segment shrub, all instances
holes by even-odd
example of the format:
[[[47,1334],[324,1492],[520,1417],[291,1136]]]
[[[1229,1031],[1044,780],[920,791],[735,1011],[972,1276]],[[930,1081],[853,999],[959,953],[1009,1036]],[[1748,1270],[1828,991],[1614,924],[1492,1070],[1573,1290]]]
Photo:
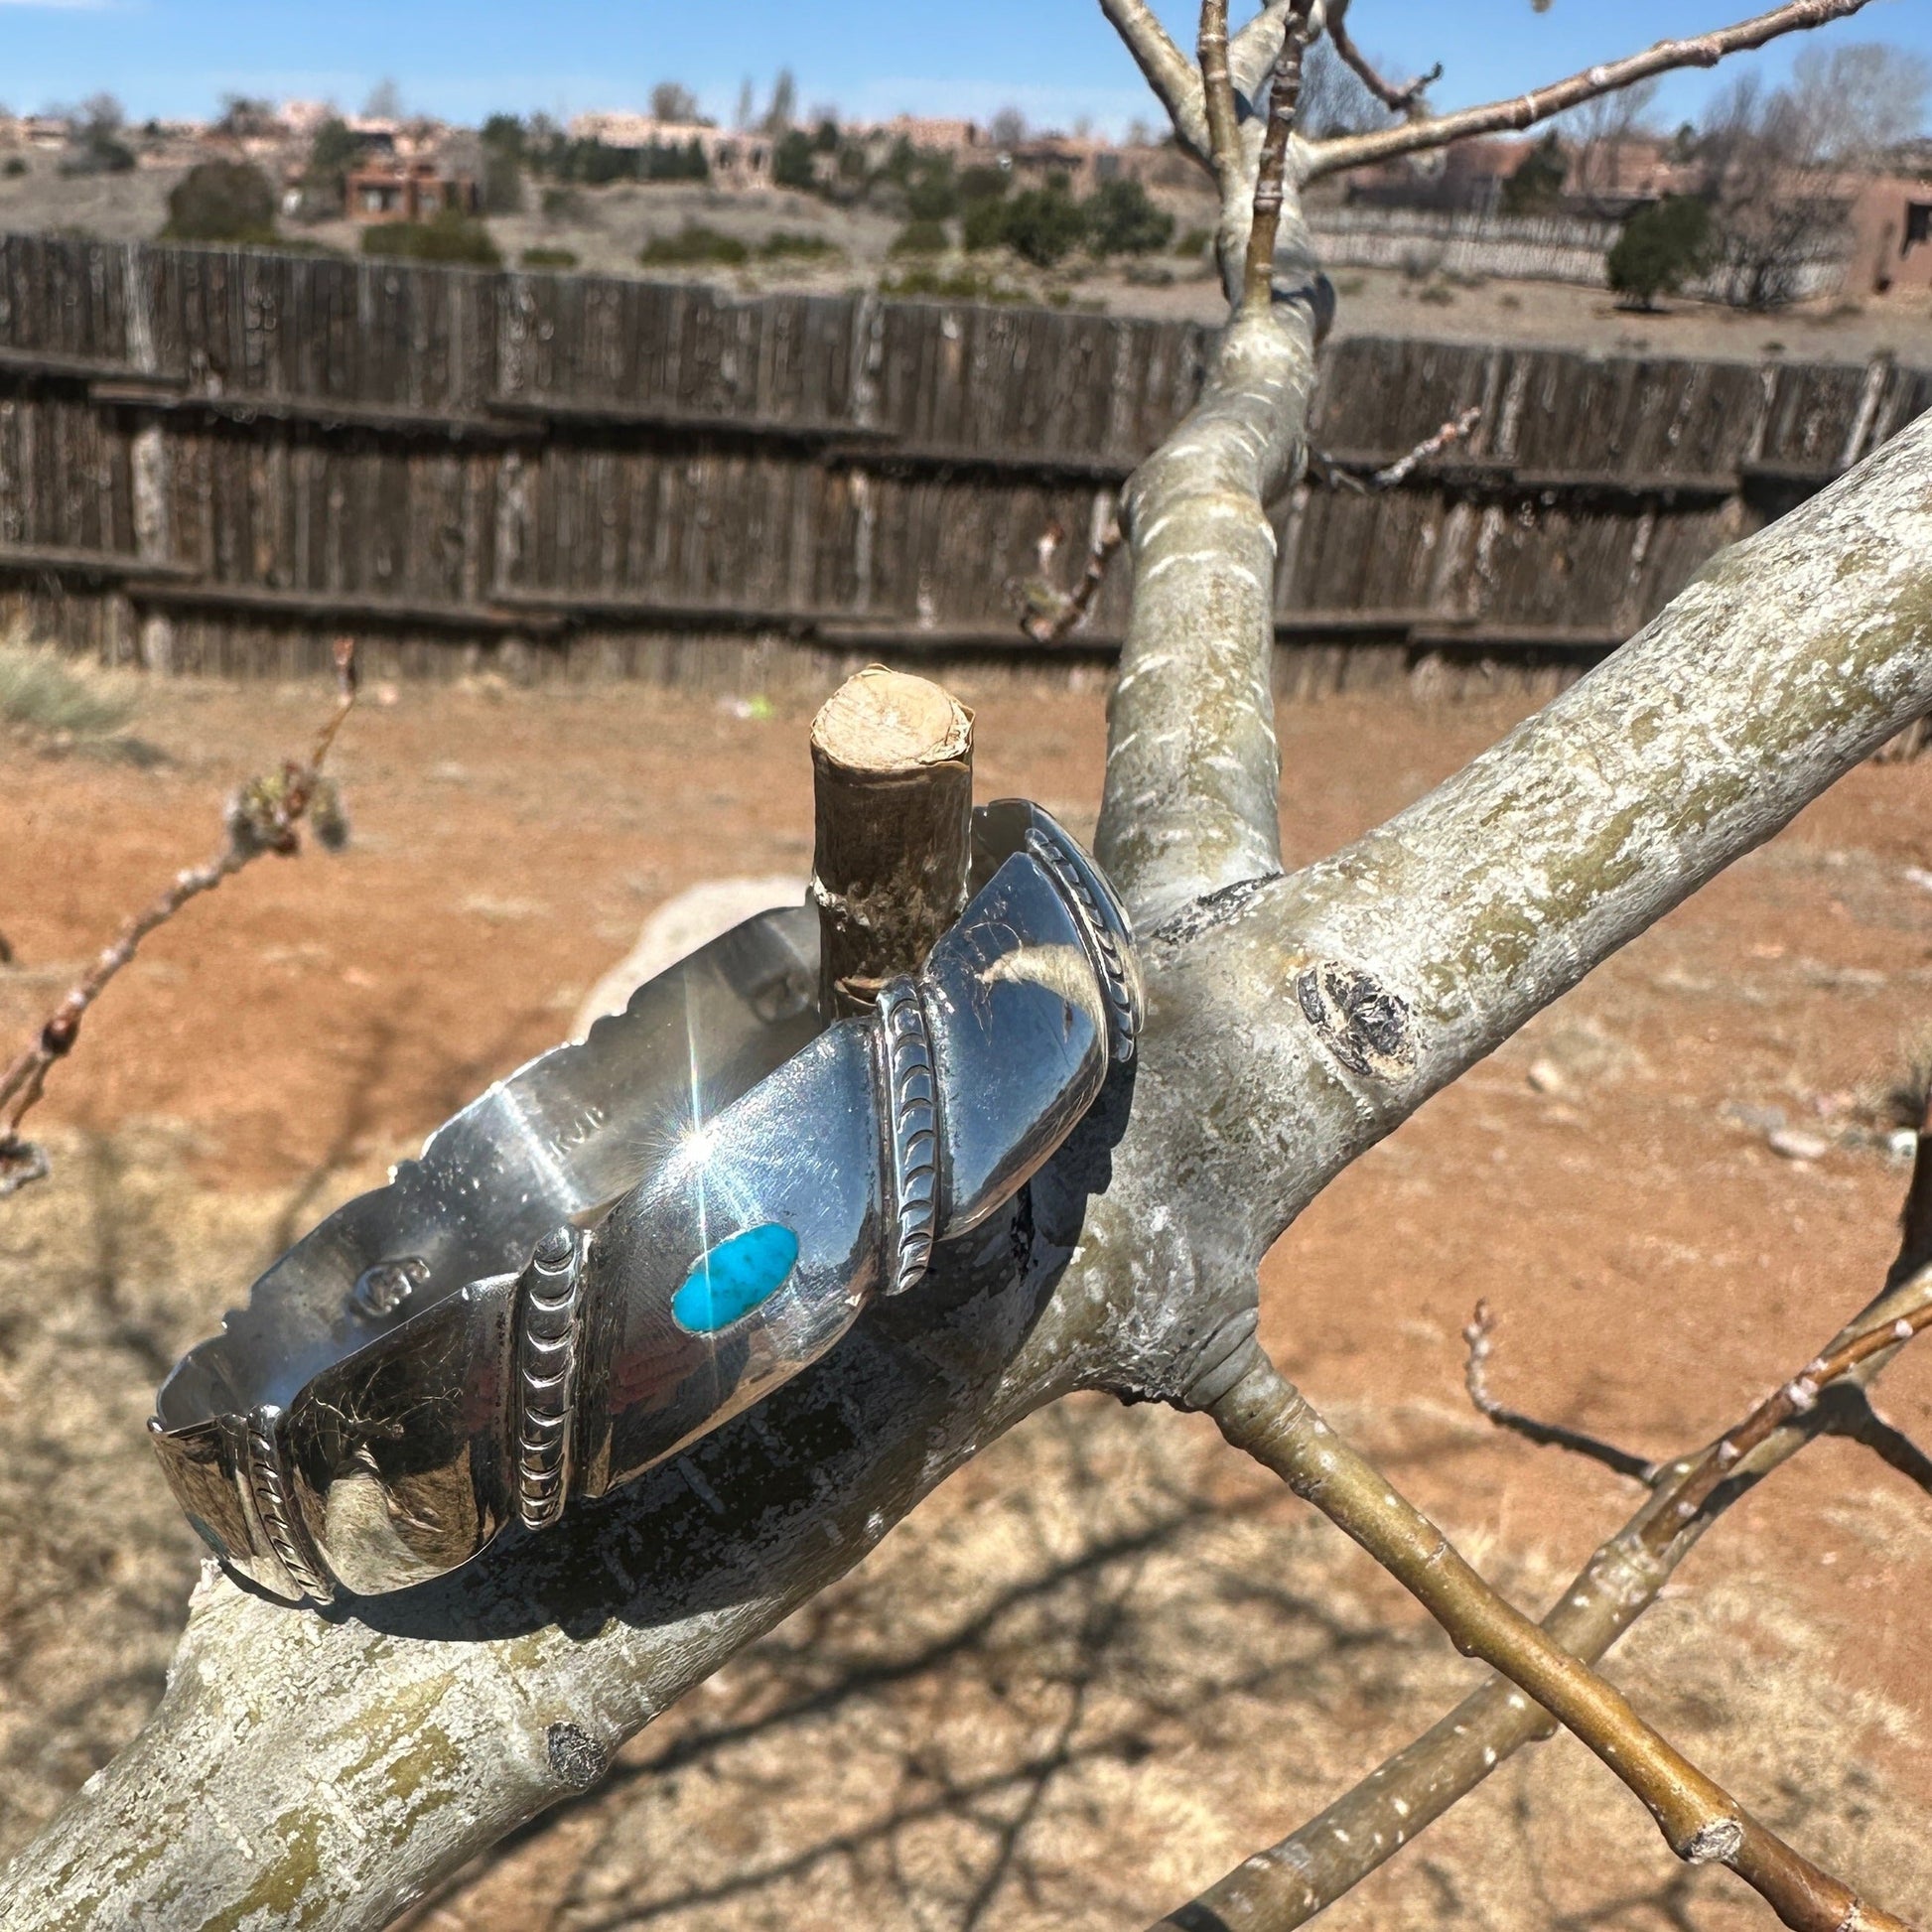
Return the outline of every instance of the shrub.
[[[1560,136],[1553,131],[1539,141],[1503,184],[1500,208],[1507,214],[1532,214],[1552,210],[1559,205],[1568,172],[1568,159]]]
[[[761,259],[828,260],[843,256],[843,250],[824,235],[800,231],[774,230],[759,244],[757,252]]]
[[[480,130],[480,140],[486,149],[504,153],[520,161],[525,157],[526,131],[521,119],[512,114],[497,111],[485,118]]]
[[[709,165],[696,137],[682,145],[653,143],[639,148],[617,147],[597,139],[570,140],[559,136],[541,144],[532,144],[526,135],[519,157],[535,170],[562,182],[601,186],[619,182],[709,181]]]
[[[8,158],[1,171],[8,178],[19,178],[29,173],[29,165],[23,157],[15,155]]]
[[[578,255],[573,251],[564,247],[536,245],[523,249],[519,258],[521,267],[538,270],[571,270],[578,265]]]
[[[1183,231],[1175,244],[1174,252],[1177,256],[1195,259],[1205,256],[1212,250],[1215,240],[1214,230],[1205,227],[1193,226]]]
[[[1063,182],[1055,178],[1042,188],[1027,190],[996,206],[1002,209],[1001,238],[1028,262],[1039,267],[1052,267],[1079,246],[1086,234],[1085,209],[1071,198]]]
[[[1672,292],[1712,266],[1716,242],[1709,208],[1694,197],[1672,196],[1633,211],[1605,256],[1605,272],[1610,288],[1632,307],[1651,309],[1659,293]]]
[[[305,176],[306,186],[340,205],[345,195],[346,173],[355,163],[361,151],[360,143],[345,121],[333,115],[319,123],[313,138]]]
[[[801,129],[790,129],[779,137],[772,151],[772,179],[775,187],[812,192],[816,189],[815,152],[811,136]]]
[[[750,250],[744,241],[703,224],[687,222],[681,231],[674,235],[650,237],[640,251],[638,259],[643,266],[711,264],[734,266],[746,264],[750,257]]]
[[[949,158],[940,158],[929,162],[912,175],[906,185],[906,208],[913,221],[941,221],[957,213],[960,206],[960,195]]]
[[[500,267],[501,257],[485,226],[480,221],[449,209],[428,221],[389,223],[364,229],[361,244],[364,255],[487,267]]]
[[[260,169],[243,161],[211,160],[196,165],[170,193],[165,238],[191,241],[234,243],[274,239],[275,197],[271,183]]]
[[[493,214],[513,214],[521,211],[524,205],[523,173],[520,161],[515,154],[503,148],[485,146],[484,152],[482,193],[484,211]]]
[[[957,177],[958,199],[964,208],[983,203],[1000,201],[1005,197],[1011,184],[1008,172],[997,165],[983,164],[964,169]]]
[[[895,255],[930,255],[944,252],[948,244],[947,230],[941,220],[916,218],[907,222],[891,244],[890,252]]]
[[[1098,255],[1153,253],[1171,243],[1174,228],[1173,218],[1154,203],[1141,183],[1131,180],[1114,180],[1102,184],[1086,202],[1083,208],[1089,247]]]
[[[1002,200],[986,200],[967,205],[962,221],[962,234],[965,248],[975,252],[1000,246],[1005,243],[1008,205]]]
[[[0,640],[0,721],[31,733],[83,741],[108,737],[127,723],[134,710],[132,692],[83,663],[65,659],[51,648]]]
[[[1001,284],[996,278],[967,267],[945,272],[931,263],[921,263],[882,278],[879,292],[891,297],[925,297],[943,300],[962,300],[1001,304],[1023,303],[1028,299],[1024,292]]]
[[[694,135],[682,148],[652,146],[645,150],[645,180],[678,180],[704,183],[710,181],[710,167],[701,143]]]

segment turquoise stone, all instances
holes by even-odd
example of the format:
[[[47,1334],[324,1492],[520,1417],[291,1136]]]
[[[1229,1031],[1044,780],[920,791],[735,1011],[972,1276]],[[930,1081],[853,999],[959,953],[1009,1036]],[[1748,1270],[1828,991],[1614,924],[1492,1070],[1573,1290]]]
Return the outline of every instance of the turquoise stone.
[[[725,1238],[700,1257],[672,1300],[672,1314],[679,1325],[692,1332],[711,1332],[725,1327],[759,1306],[781,1287],[796,1265],[800,1245],[794,1232],[778,1223],[763,1223]]]

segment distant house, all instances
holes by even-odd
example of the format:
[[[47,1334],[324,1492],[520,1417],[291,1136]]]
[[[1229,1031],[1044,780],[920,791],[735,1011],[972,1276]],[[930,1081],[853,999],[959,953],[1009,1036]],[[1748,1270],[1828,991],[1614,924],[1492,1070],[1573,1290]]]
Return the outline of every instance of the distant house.
[[[1847,290],[1882,294],[1895,290],[1932,291],[1932,167],[1923,174],[1875,176],[1859,184],[1850,199],[1852,249],[1846,277]]]
[[[856,130],[870,138],[895,143],[902,138],[915,150],[963,155],[987,145],[989,137],[980,124],[970,119],[899,114],[882,122],[866,125]]]
[[[345,213],[352,222],[363,225],[429,220],[448,212],[475,214],[481,207],[478,185],[470,176],[446,172],[435,160],[403,161],[385,157],[368,159],[345,174]]]
[[[1491,213],[1501,206],[1503,187],[1530,153],[1534,143],[1518,138],[1471,139],[1421,158],[1402,157],[1350,175],[1344,191],[1347,204],[1460,213]]]
[[[597,111],[575,115],[568,128],[573,138],[624,149],[683,149],[695,143],[704,156],[713,185],[731,189],[764,188],[771,183],[772,140],[760,133],[725,130],[709,123],[661,121],[647,114],[625,111]]]

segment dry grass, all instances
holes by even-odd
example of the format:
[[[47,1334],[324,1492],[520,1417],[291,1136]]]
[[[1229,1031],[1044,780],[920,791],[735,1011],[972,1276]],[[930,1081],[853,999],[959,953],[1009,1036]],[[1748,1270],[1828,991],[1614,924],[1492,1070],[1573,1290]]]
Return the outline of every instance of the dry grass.
[[[134,678],[108,672],[17,635],[0,639],[0,722],[35,739],[63,746],[97,747],[113,742],[133,718],[138,704]]]

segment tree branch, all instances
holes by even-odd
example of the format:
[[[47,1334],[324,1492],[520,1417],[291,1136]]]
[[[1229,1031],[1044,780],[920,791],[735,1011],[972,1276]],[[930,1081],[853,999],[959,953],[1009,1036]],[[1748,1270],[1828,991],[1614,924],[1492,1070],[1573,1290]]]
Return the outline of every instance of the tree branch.
[[[1123,40],[1154,92],[1168,112],[1181,143],[1197,160],[1208,161],[1209,139],[1200,76],[1144,0],[1100,0],[1101,9]]]
[[[1060,594],[1044,578],[1034,580],[1025,588],[1029,603],[1038,602],[1022,618],[1020,629],[1034,641],[1045,645],[1061,642],[1078,628],[1088,615],[1104,581],[1109,564],[1124,539],[1119,519],[1113,516],[1090,546],[1080,577],[1070,593]]]
[[[1201,0],[1198,36],[1198,58],[1209,142],[1209,160],[1225,199],[1232,191],[1240,169],[1241,147],[1235,94],[1229,68],[1228,0]]]
[[[1422,108],[1423,94],[1443,75],[1443,66],[1439,61],[1426,72],[1398,87],[1384,79],[1358,49],[1347,32],[1345,20],[1350,0],[1328,0],[1326,30],[1337,55],[1357,75],[1375,98],[1392,112],[1408,115],[1418,114]]]
[[[1229,69],[1238,109],[1244,118],[1257,118],[1256,107],[1262,87],[1277,65],[1283,40],[1295,15],[1311,11],[1304,0],[1268,0],[1256,15],[1230,37]]]
[[[1815,795],[1932,705],[1932,415],[1927,415],[1785,519],[1721,555],[1629,643],[1462,771],[1359,842],[1288,879],[1257,879],[1181,911],[1145,936],[1146,963],[1172,980],[1176,1049],[1204,1058],[1230,1038],[1243,1050],[1221,1056],[1213,1138],[1203,1154],[1216,1188],[1262,1252],[1331,1176],[1557,996],[1733,860],[1772,835]],[[1125,691],[1142,729],[1177,728],[1185,694]]]
[[[1840,1932],[1852,1925],[1877,1932],[1909,1932],[1903,1921],[1867,1902],[1795,1852],[1650,1726],[1615,1689],[1498,1594],[1457,1553],[1438,1528],[1396,1492],[1382,1473],[1334,1434],[1295,1388],[1258,1352],[1253,1367],[1208,1411],[1228,1441],[1270,1468],[1365,1549],[1435,1616],[1461,1651],[1486,1661],[1562,1722],[1642,1801],[1675,1854],[1689,1864],[1722,1863],[1759,1893],[1793,1932]],[[1674,1506],[1686,1521],[1710,1498],[1698,1485],[1713,1467],[1726,1473],[1738,1458],[1725,1453],[1789,1395],[1783,1390],[1686,1477]],[[1886,1346],[1882,1329],[1848,1345],[1846,1368]],[[1769,1438],[1770,1424],[1750,1447]]]
[[[1700,36],[1663,41],[1638,54],[1596,66],[1522,95],[1368,133],[1337,137],[1311,145],[1304,178],[1309,181],[1404,155],[1443,147],[1474,136],[1523,129],[1590,99],[1676,68],[1713,66],[1729,54],[1757,48],[1785,34],[1811,29],[1857,13],[1867,0],[1789,0],[1786,4],[1730,27]]]
[[[1258,161],[1242,286],[1243,305],[1258,306],[1271,301],[1274,260],[1284,194],[1284,179],[1290,135],[1299,112],[1303,58],[1311,35],[1313,0],[1293,0],[1269,87],[1269,113]]]
[[[1550,1735],[1554,1726],[1542,1712],[1505,1681],[1492,1680],[1292,1836],[1252,1857],[1163,1923],[1181,1932],[1293,1932],[1352,1888],[1524,1745]],[[1718,1466],[1737,1430],[1671,1467],[1671,1476],[1616,1535],[1600,1546],[1542,1621],[1548,1638],[1586,1663],[1595,1663],[1657,1598],[1665,1583],[1725,1510],[1821,1433],[1838,1433],[1865,1441],[1859,1417],[1872,1417],[1867,1391],[1903,1345],[1895,1324],[1917,1331],[1932,1319],[1932,1269],[1897,1280],[1820,1351],[1823,1358],[1849,1356],[1863,1335],[1890,1334],[1887,1344],[1857,1355],[1808,1412],[1792,1414],[1724,1466],[1723,1481],[1683,1510],[1702,1471]],[[1908,1478],[1925,1482],[1919,1467],[1905,1466]]]
[[[85,1015],[115,977],[133,961],[143,940],[178,914],[192,899],[211,891],[265,853],[291,857],[299,848],[299,824],[309,816],[325,844],[339,843],[346,828],[334,793],[321,769],[356,695],[354,645],[345,637],[336,643],[337,700],[304,760],[286,759],[280,772],[256,776],[241,784],[227,804],[222,850],[205,864],[181,870],[152,903],[125,921],[114,940],[100,952],[0,1076],[0,1198],[46,1175],[50,1169],[45,1151],[20,1137],[20,1123],[42,1097],[49,1070],[74,1047]]]

